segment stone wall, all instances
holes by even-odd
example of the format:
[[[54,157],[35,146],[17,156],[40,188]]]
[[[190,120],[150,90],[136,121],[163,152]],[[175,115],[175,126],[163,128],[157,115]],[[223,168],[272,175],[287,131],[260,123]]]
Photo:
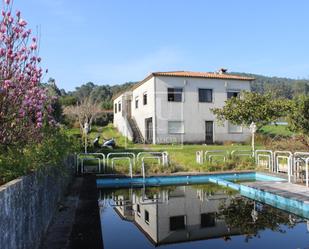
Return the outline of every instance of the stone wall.
[[[65,170],[62,168],[48,168],[12,181],[0,187],[0,249],[34,249],[38,248],[57,207],[58,202],[64,194],[68,185],[72,179],[73,173],[72,167],[74,164],[71,157],[65,163]]]

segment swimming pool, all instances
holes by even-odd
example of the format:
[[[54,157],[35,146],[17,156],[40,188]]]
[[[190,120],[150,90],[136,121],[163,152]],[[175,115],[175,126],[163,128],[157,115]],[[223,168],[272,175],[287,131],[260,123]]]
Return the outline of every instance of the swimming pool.
[[[191,175],[162,176],[146,177],[145,179],[141,177],[137,177],[129,178],[125,177],[121,178],[98,178],[97,183],[98,187],[112,188],[119,187],[129,187],[134,186],[136,187],[145,185],[150,186],[181,184],[208,183],[206,182],[214,181],[217,179],[232,181],[240,181],[238,180],[247,181],[257,180],[260,181],[287,181],[281,178],[270,175],[254,172],[247,172],[245,173],[235,173],[213,174]]]
[[[100,189],[100,199],[101,221],[103,234],[104,248],[120,248],[126,246],[130,248],[150,248],[163,245],[167,248],[188,248],[190,242],[190,247],[199,248],[211,247],[216,248],[276,248],[279,244],[281,248],[301,248],[307,245],[309,241],[308,229],[309,225],[309,203],[277,195],[248,186],[248,181],[284,183],[286,179],[267,174],[254,172],[245,172],[243,173],[232,173],[193,175],[169,176],[122,178],[109,178],[97,179],[97,185]]]
[[[137,185],[131,183],[125,187],[110,188],[112,186],[100,188],[100,196],[99,201],[103,241],[105,249],[122,248],[154,248],[160,246],[168,249],[173,248],[284,248],[304,248],[309,245],[308,223],[307,219],[250,198],[244,197],[241,191],[214,183],[201,181],[200,177],[192,177],[194,182],[179,183],[176,179],[160,179],[164,184],[157,186],[158,179],[149,181],[149,184]],[[220,180],[233,184],[234,179],[230,175],[223,179],[221,174]],[[247,179],[242,174],[243,179],[254,180],[264,176],[257,175]],[[272,181],[276,179],[265,177]]]

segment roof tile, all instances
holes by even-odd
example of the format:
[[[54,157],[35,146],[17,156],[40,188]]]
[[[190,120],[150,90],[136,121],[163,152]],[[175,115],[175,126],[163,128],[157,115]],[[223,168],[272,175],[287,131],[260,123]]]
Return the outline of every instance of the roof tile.
[[[135,89],[151,78],[157,76],[178,77],[203,78],[214,79],[239,80],[248,81],[252,81],[256,79],[254,78],[245,76],[229,74],[230,73],[221,73],[205,72],[201,72],[181,71],[172,71],[170,72],[154,72],[150,74],[144,79],[138,83],[134,85],[129,89],[126,90],[126,91]],[[124,93],[125,92],[121,92],[112,97],[113,100],[120,96],[120,95]]]

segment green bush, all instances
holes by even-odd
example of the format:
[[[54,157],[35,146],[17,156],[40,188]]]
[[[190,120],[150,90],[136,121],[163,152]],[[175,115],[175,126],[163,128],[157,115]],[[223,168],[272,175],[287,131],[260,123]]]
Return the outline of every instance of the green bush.
[[[51,130],[46,130],[44,133],[44,137],[40,144],[29,144],[24,147],[10,147],[8,148],[0,147],[0,184],[4,183],[11,180],[34,171],[43,167],[63,167],[63,161],[67,156],[75,151],[79,151],[80,149],[76,147],[79,143],[76,142],[74,137],[70,137],[66,135],[59,129],[53,129]]]

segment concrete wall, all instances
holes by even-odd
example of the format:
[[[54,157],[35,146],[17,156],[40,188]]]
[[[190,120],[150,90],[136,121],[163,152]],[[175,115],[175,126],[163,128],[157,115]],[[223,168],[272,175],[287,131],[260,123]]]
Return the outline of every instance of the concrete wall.
[[[0,187],[0,249],[34,249],[38,248],[44,234],[45,233],[57,207],[58,202],[63,195],[73,175],[71,165],[74,165],[72,157],[65,162],[66,166],[65,171],[60,169],[54,168],[46,169],[14,180]]]
[[[227,121],[224,126],[220,125],[216,122],[215,115],[211,112],[211,108],[223,107],[226,100],[227,100],[227,91],[241,91],[243,90],[250,91],[250,81],[213,79],[195,78],[174,77],[156,77],[156,115],[157,133],[156,135],[158,143],[166,143],[175,141],[179,142],[198,143],[205,143],[205,121],[214,121],[214,142],[233,141],[244,141],[251,135],[248,129],[244,128],[242,132],[237,134],[229,133]],[[183,102],[171,102],[167,101],[167,88],[183,88]],[[199,103],[198,90],[200,88],[213,89],[213,103]],[[184,134],[169,134],[168,129],[168,121],[184,121]]]
[[[132,91],[125,92],[125,93],[119,96],[113,101],[114,105],[114,127],[116,127],[120,133],[132,140],[133,136],[133,133],[127,121],[127,109],[126,105],[131,104],[131,114],[134,118],[138,126],[140,131],[144,139],[146,136],[145,119],[149,118],[153,118],[153,125],[154,123],[154,116],[155,111],[154,106],[155,101],[154,100],[155,96],[154,89],[154,78],[152,78],[137,88]],[[144,105],[143,100],[143,96],[146,92],[147,96],[147,103],[148,104]],[[120,113],[118,108],[119,106],[119,102],[122,107]],[[136,108],[136,104],[135,102],[138,98],[138,108]],[[115,104],[117,104],[117,112],[115,112]],[[153,136],[155,136],[155,132],[153,129]],[[131,99],[131,102],[127,101]]]
[[[145,119],[149,118],[153,118],[153,125],[154,123],[154,115],[155,111],[154,106],[154,78],[152,78],[137,88],[133,90],[132,103],[132,115],[135,119],[138,126],[144,138],[146,138],[146,136]],[[143,105],[143,94],[147,92],[147,105]],[[138,108],[135,107],[135,101],[137,97],[139,101]]]
[[[127,108],[126,103],[129,103],[126,101],[129,97],[130,99],[131,92],[130,92],[121,95],[113,101],[114,114],[113,125],[117,128],[119,132],[130,140],[133,140],[133,133],[127,119]],[[115,112],[115,105],[117,105],[117,112]],[[121,106],[121,111],[119,111],[119,103]]]

